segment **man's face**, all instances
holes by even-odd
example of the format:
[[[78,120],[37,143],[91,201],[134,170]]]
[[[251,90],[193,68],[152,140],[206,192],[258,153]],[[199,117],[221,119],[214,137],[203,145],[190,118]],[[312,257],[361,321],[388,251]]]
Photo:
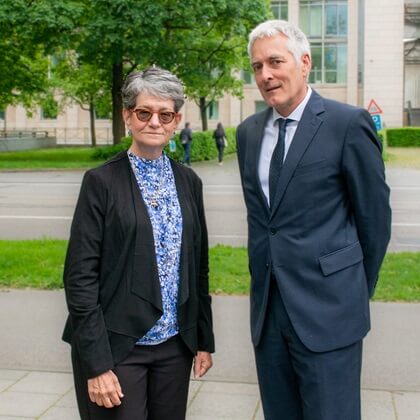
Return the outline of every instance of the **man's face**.
[[[258,39],[254,42],[251,52],[251,61],[254,72],[257,85],[263,97],[268,105],[275,108],[282,116],[287,117],[299,104],[304,98],[307,91],[307,79],[311,66],[311,60],[309,55],[305,53],[297,63],[292,53],[288,50],[287,45],[288,38],[281,33],[271,37],[266,37]]]

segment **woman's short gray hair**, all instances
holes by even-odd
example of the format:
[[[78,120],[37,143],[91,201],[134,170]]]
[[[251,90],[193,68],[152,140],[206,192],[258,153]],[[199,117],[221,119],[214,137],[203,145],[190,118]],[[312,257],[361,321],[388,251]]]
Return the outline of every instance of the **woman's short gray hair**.
[[[181,109],[184,103],[184,95],[183,86],[180,80],[172,73],[164,69],[155,66],[147,68],[143,71],[135,71],[130,73],[127,77],[124,83],[121,91],[122,95],[123,107],[127,109],[133,109],[136,105],[138,94],[145,93],[164,99],[169,99],[174,101],[174,109],[176,113]]]
[[[307,54],[311,57],[309,42],[305,34],[295,25],[283,20],[269,20],[258,25],[249,35],[248,53],[251,58],[253,44],[257,39],[274,36],[278,34],[283,34],[288,38],[287,45],[289,50],[293,55],[299,65],[302,55]]]

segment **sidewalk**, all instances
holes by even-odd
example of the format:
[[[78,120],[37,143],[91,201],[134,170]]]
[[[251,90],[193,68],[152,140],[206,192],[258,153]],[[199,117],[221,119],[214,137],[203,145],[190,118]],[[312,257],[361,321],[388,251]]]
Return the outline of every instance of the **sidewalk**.
[[[0,292],[0,419],[78,420],[78,416],[73,387],[68,346],[59,339],[65,316],[64,295],[62,291],[9,290]],[[420,346],[420,334],[415,334],[420,316],[420,304],[372,303],[372,330],[365,342],[363,377],[363,420],[420,420],[420,364],[418,354]],[[250,420],[263,419],[256,381],[256,377],[248,326],[249,302],[248,297],[232,296],[215,296],[213,300],[214,323],[216,339],[216,352],[214,356],[214,366],[203,381],[191,381],[187,420]]]

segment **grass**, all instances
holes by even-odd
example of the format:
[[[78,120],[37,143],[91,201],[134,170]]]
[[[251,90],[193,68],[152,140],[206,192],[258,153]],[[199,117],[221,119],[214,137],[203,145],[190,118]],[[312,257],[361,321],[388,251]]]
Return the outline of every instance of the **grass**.
[[[94,160],[91,157],[94,149],[86,147],[60,147],[56,148],[52,148],[12,152],[0,152],[0,169],[8,170],[57,169],[85,169],[97,166],[104,161]],[[411,147],[405,148],[395,148],[387,147],[385,152],[386,160],[386,165],[408,168],[415,168],[420,169],[420,148]]]
[[[65,168],[70,169],[83,169],[96,166],[102,162],[91,158],[94,149],[85,147],[61,147],[59,148],[49,148],[23,151],[9,152],[0,152],[0,169],[61,169]]]
[[[46,239],[42,240],[7,241],[0,240],[0,287],[51,289],[57,289],[62,288],[62,273],[67,241]],[[375,296],[375,300],[386,301],[420,302],[420,253],[406,253],[390,253],[386,255]],[[210,290],[212,294],[224,294],[247,295],[249,290],[249,279],[247,253],[245,248],[239,248],[219,245],[210,249]]]
[[[394,147],[386,147],[386,166],[395,166],[399,167],[406,168],[420,169],[420,148],[412,147],[406,147],[402,148]]]

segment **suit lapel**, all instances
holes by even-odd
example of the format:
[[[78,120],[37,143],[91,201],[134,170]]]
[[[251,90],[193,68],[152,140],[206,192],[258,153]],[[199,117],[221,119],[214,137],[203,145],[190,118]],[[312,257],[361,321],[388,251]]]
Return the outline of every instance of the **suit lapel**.
[[[264,204],[265,209],[268,215],[270,211],[268,204],[267,199],[263,191],[261,184],[258,170],[261,151],[262,142],[264,137],[264,132],[267,122],[273,111],[272,108],[268,108],[266,111],[261,113],[259,118],[255,119],[255,125],[253,128],[254,132],[251,134],[250,138],[257,139],[248,143],[253,146],[249,151],[253,165],[250,169],[252,172],[252,178],[254,182],[254,190],[258,192],[261,200]]]
[[[283,165],[280,178],[278,184],[274,202],[271,208],[270,220],[273,218],[281,202],[290,181],[297,166],[304,154],[307,148],[313,139],[323,120],[317,116],[324,111],[324,108],[322,99],[314,90],[304,111],[301,119],[299,123]]]

